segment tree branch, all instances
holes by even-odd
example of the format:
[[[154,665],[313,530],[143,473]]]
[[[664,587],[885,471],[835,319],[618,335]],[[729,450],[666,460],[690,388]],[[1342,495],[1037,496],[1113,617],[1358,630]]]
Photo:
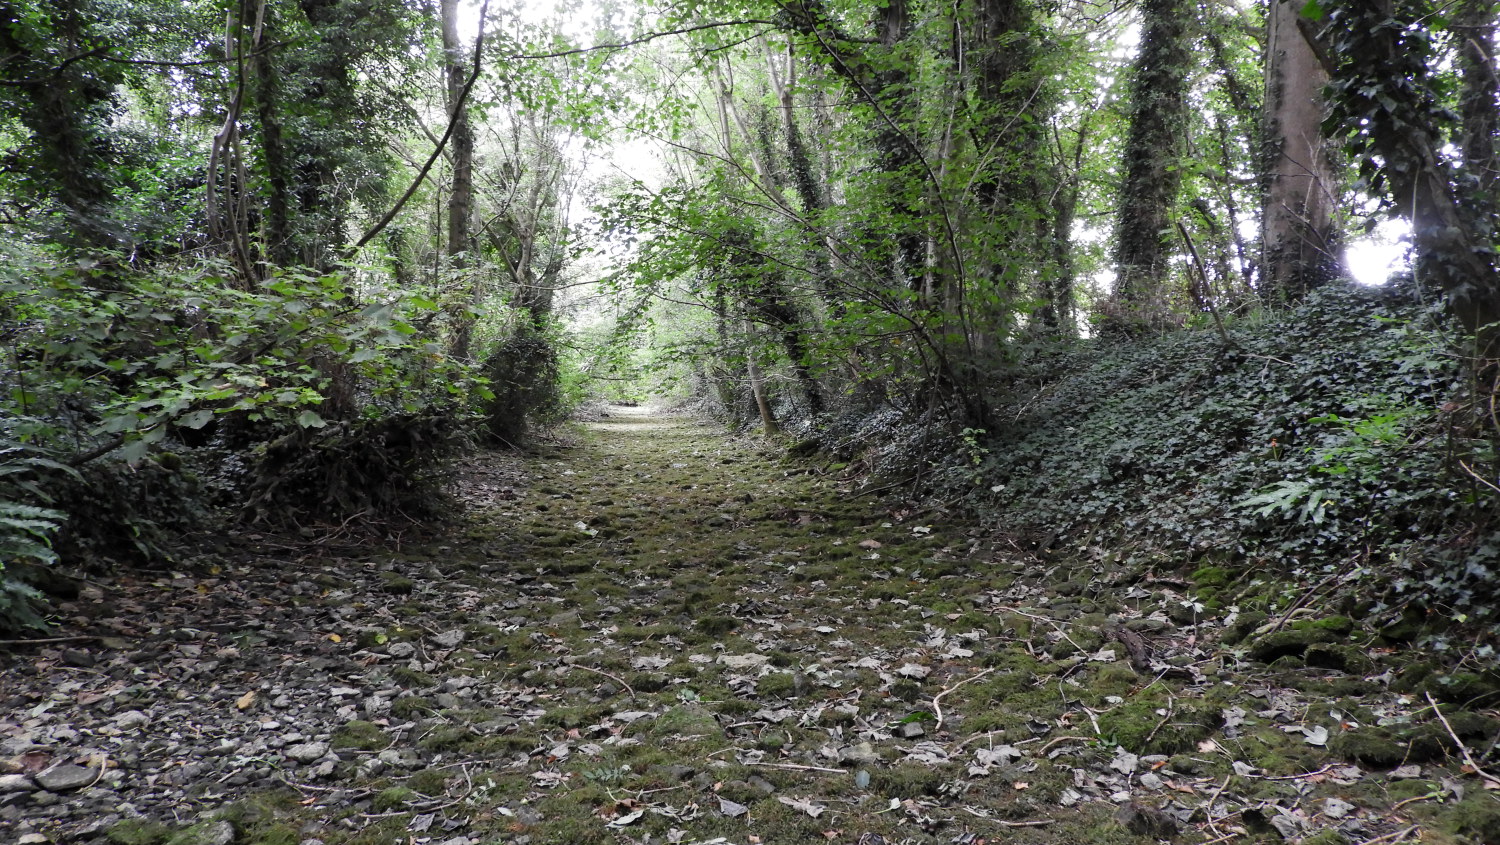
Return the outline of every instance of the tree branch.
[[[347,251],[351,256],[380,234],[401,211],[427,177],[432,167],[441,156],[460,121],[459,117],[466,105],[471,91],[479,76],[482,68],[482,51],[484,39],[484,25],[490,0],[485,0],[481,8],[479,30],[476,37],[472,70],[449,117],[447,128],[430,156],[410,185],[393,207]]]

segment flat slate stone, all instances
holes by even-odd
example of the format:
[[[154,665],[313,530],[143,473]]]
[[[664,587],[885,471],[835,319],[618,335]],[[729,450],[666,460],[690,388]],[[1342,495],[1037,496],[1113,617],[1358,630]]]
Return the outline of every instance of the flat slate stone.
[[[59,765],[46,770],[34,776],[36,783],[44,789],[51,792],[64,792],[83,788],[95,782],[99,774],[92,769],[74,765]]]

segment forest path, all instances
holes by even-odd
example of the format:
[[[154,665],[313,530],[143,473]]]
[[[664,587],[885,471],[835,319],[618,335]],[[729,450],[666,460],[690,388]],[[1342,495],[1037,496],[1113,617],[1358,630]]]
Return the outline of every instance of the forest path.
[[[431,535],[377,548],[253,535],[212,569],[116,577],[63,606],[65,632],[107,633],[103,640],[0,655],[0,761],[29,772],[59,763],[48,786],[0,771],[0,829],[55,841],[157,845],[197,818],[191,845],[230,840],[245,845],[431,843],[435,845],[588,845],[592,843],[1134,843],[1299,837],[1328,829],[1353,842],[1407,829],[1440,838],[1422,814],[1444,788],[1430,757],[1388,776],[1328,756],[1341,720],[1408,717],[1419,705],[1339,668],[1273,672],[1218,644],[1237,623],[1204,617],[1179,583],[1123,575],[1104,565],[1000,551],[940,513],[900,513],[849,491],[837,464],[800,464],[686,416],[614,409],[532,456],[477,454],[460,472],[460,515]]]

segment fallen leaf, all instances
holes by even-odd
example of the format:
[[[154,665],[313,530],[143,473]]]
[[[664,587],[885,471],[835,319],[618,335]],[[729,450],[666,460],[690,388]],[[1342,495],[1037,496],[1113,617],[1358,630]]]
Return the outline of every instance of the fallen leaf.
[[[629,825],[639,820],[645,813],[645,809],[639,809],[616,818],[608,822],[608,826],[617,828]]]
[[[342,643],[342,637],[336,633],[332,633],[328,635],[328,639],[335,643]]]
[[[784,796],[778,796],[778,801],[786,805],[804,812],[808,814],[811,818],[816,818],[826,811],[826,806],[813,803],[810,799]]]
[[[257,697],[257,693],[254,689],[246,693],[237,700],[235,705],[238,710],[245,711],[254,705]]]
[[[746,805],[740,804],[721,797],[720,799],[720,811],[724,816],[733,817],[739,817],[747,814],[749,809]]]

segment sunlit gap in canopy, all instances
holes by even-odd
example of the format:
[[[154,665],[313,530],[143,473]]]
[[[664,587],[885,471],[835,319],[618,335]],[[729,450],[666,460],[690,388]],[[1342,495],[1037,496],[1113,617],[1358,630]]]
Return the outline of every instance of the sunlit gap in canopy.
[[[1410,232],[1410,222],[1404,218],[1383,219],[1367,233],[1349,238],[1345,255],[1345,263],[1348,271],[1355,281],[1364,285],[1380,285],[1385,283],[1395,274],[1406,271],[1410,268],[1409,240]]]
[[[534,25],[552,22],[558,25],[563,35],[580,46],[590,46],[599,21],[601,7],[593,0],[489,0],[486,34],[493,34],[497,26],[504,27],[508,21]],[[481,9],[486,5],[480,0],[459,0],[458,15],[458,26],[461,37],[466,42],[472,44],[478,34]],[[620,5],[628,10],[632,4],[626,3]]]

